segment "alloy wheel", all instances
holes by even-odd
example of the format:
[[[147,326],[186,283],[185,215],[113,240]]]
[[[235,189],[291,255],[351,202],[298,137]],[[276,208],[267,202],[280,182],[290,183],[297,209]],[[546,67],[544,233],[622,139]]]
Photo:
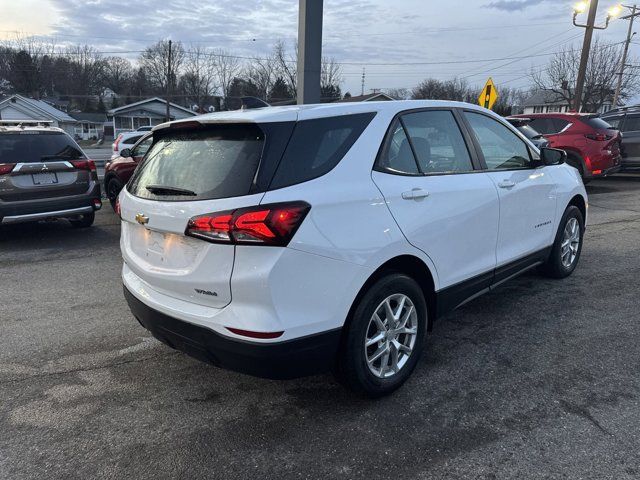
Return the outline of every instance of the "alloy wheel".
[[[577,256],[580,243],[580,228],[578,220],[573,217],[566,222],[561,245],[561,261],[564,267],[567,268],[571,267]]]

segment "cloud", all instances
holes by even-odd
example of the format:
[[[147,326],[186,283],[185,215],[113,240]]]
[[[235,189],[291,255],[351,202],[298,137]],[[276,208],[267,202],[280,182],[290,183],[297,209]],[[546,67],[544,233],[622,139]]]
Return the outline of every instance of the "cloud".
[[[492,8],[509,12],[521,11],[529,7],[538,5],[546,0],[497,0],[483,6],[486,8]]]

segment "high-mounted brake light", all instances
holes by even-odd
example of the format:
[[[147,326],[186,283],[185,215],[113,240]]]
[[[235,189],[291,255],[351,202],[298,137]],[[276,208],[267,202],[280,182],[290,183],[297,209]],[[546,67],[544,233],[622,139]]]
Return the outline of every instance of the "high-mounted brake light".
[[[301,224],[311,207],[307,202],[296,201],[284,203],[270,204],[198,216],[189,220],[185,233],[187,235],[215,243],[244,244],[278,246],[286,246],[289,242]]]
[[[0,163],[0,175],[5,175],[11,173],[15,167],[16,164],[12,163]]]
[[[96,171],[96,166],[93,160],[87,160],[89,159],[85,160],[77,160],[71,161],[71,163],[76,169],[89,171],[94,172]]]

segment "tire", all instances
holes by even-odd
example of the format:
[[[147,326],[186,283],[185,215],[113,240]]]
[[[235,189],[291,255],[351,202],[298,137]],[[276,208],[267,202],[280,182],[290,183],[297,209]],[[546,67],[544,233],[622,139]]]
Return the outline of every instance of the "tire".
[[[336,373],[339,380],[349,388],[360,395],[371,398],[377,398],[390,394],[398,388],[409,378],[421,355],[426,330],[427,306],[422,290],[415,280],[404,274],[390,273],[375,282],[354,305],[353,313],[346,326],[336,368]],[[387,300],[392,313],[400,317],[400,321],[395,323],[396,329],[392,330],[387,329],[388,318],[385,304]],[[365,342],[376,338],[380,339],[367,347]],[[405,332],[398,332],[402,326],[402,319],[406,319],[404,328]],[[374,313],[378,313],[379,323],[375,320]],[[397,367],[392,369],[394,361]]]
[[[80,215],[79,218],[70,218],[69,220],[73,228],[87,228],[93,225],[95,218],[95,212],[91,212],[91,213]]]
[[[122,189],[123,185],[121,181],[116,178],[111,178],[107,183],[105,187],[105,192],[108,198],[113,210],[115,211],[116,202],[118,195]]]
[[[550,255],[546,262],[542,268],[543,273],[552,278],[564,278],[570,275],[575,269],[578,263],[582,249],[584,232],[584,219],[582,213],[576,206],[570,205],[565,211],[561,220]],[[565,248],[563,253],[563,243],[568,242],[570,253]],[[571,225],[577,225],[577,234]],[[577,240],[577,244],[573,243]]]
[[[590,182],[591,178],[585,178],[585,176],[583,160],[575,154],[569,153],[567,157],[566,163],[575,168],[579,171],[581,177],[584,185]]]

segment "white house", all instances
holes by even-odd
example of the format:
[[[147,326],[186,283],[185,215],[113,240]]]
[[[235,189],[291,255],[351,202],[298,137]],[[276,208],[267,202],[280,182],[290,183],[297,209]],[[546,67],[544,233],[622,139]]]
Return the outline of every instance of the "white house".
[[[558,113],[569,112],[573,110],[573,107],[561,96],[549,90],[536,90],[529,98],[523,102],[523,114],[542,113]],[[604,113],[612,109],[612,99],[611,99],[604,103],[597,113]]]
[[[71,135],[74,135],[75,130],[76,120],[66,113],[58,110],[44,101],[27,98],[16,94],[8,97],[0,101],[0,120],[41,120],[50,121],[52,126],[61,128]]]
[[[115,136],[122,132],[135,130],[142,126],[154,126],[164,122],[166,113],[166,101],[158,97],[154,97],[113,109],[109,110],[107,113],[112,125],[113,132],[105,126],[105,134],[107,137],[111,133]],[[170,102],[170,110],[169,112],[171,120],[187,118],[198,114],[187,108]]]
[[[107,116],[103,113],[94,113],[72,112],[71,115],[76,119],[77,123],[74,129],[74,137],[86,140],[96,140],[103,136],[104,126],[107,121]]]

